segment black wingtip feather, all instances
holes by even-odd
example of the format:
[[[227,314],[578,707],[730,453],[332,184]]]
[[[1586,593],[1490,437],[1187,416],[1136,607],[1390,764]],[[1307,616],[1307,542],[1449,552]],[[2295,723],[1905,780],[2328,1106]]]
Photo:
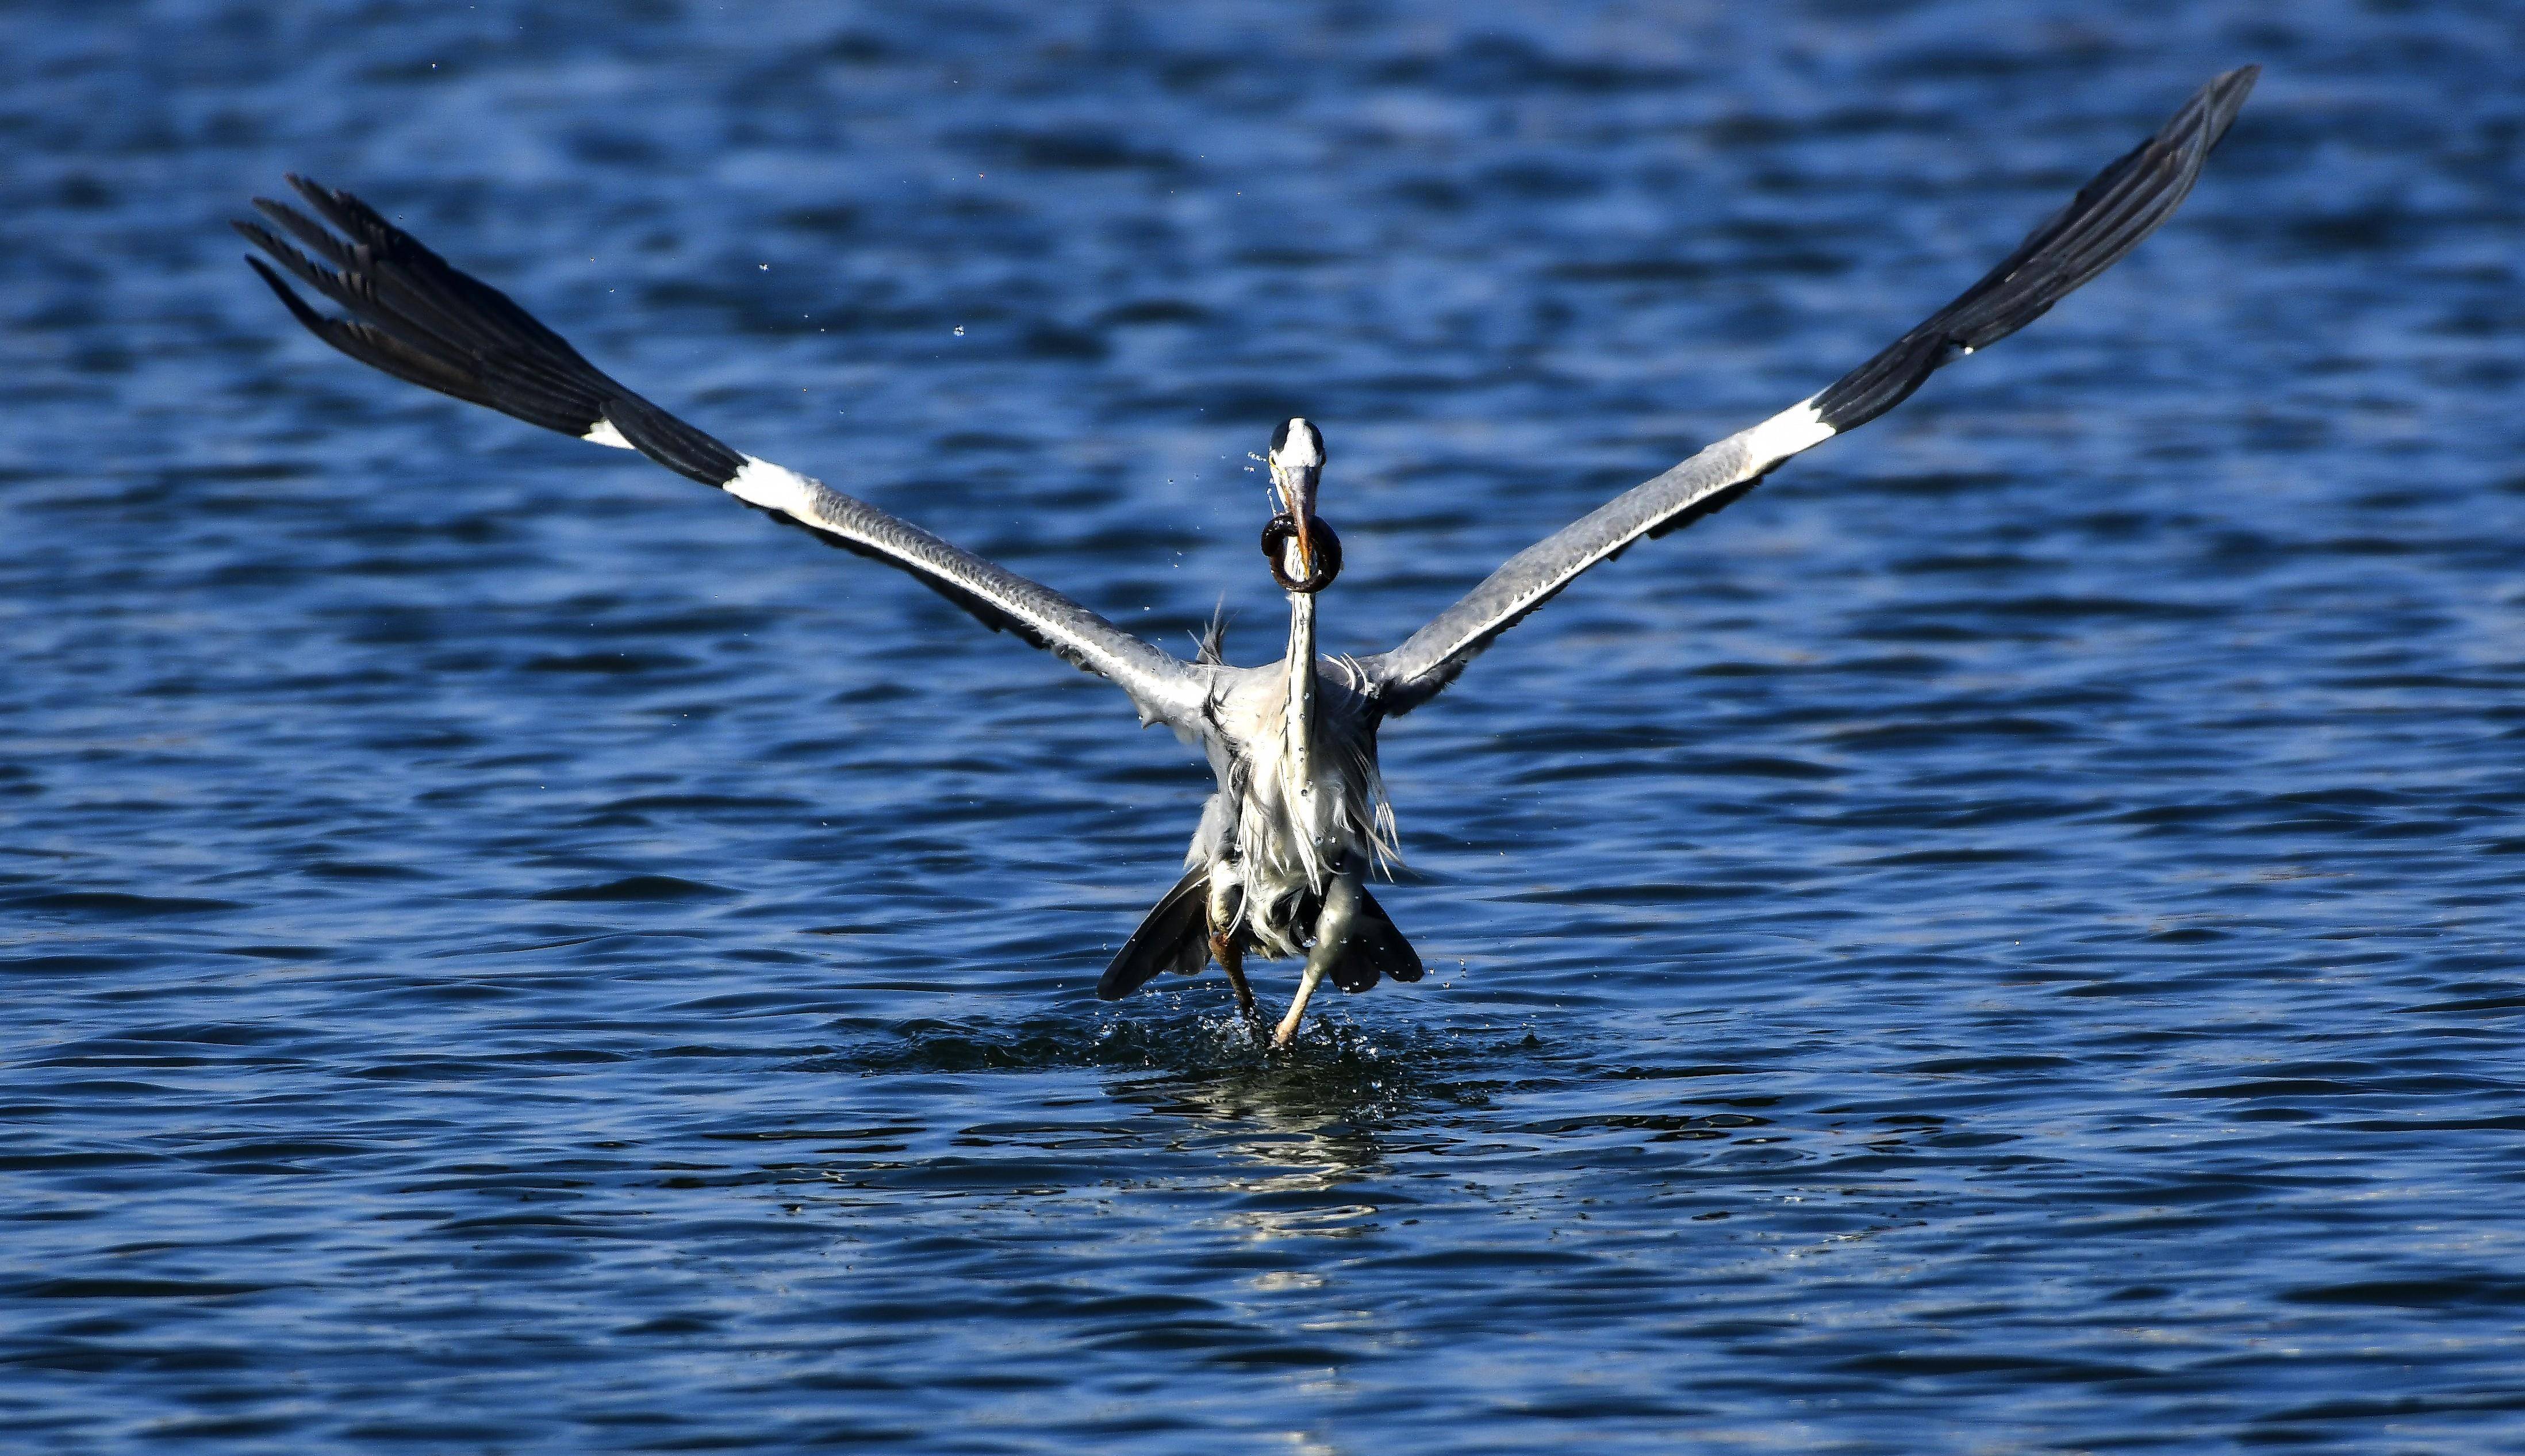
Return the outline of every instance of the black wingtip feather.
[[[2018,330],[2124,256],[2170,218],[2196,182],[2205,159],[2230,128],[2260,72],[2258,66],[2246,66],[2224,73],[2200,89],[2155,134],[2102,170],[2062,209],[2039,226],[1989,274],[1890,347],[1816,396],[1813,405],[1823,423],[1840,432],[1857,427],[1905,400],[1941,366]]]
[[[669,468],[705,484],[718,485],[732,479],[742,467],[745,458],[726,445],[635,396],[624,394],[606,401],[602,415],[638,451]]]
[[[505,294],[456,268],[353,195],[291,172],[286,179],[316,218],[270,198],[254,198],[254,209],[280,230],[241,218],[231,225],[270,259],[247,259],[301,325],[341,353],[398,378],[574,437],[610,420],[628,444],[672,470],[708,485],[724,485],[744,465],[742,455],[619,385]],[[285,271],[351,316],[334,318],[312,307],[280,274]]]
[[[330,321],[307,305],[276,271],[262,260],[247,254],[244,260],[277,297],[296,320],[321,338],[324,336],[324,325]],[[256,235],[259,230],[241,220],[230,224],[250,240],[260,242]]]

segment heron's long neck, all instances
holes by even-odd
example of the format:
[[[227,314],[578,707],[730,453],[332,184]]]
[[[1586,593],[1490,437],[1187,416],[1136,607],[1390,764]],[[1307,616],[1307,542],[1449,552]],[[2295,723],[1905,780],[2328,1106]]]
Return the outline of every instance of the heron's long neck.
[[[1288,678],[1284,733],[1284,756],[1298,785],[1312,785],[1312,725],[1315,713],[1315,597],[1309,593],[1291,593],[1291,620],[1289,646],[1285,662]]]

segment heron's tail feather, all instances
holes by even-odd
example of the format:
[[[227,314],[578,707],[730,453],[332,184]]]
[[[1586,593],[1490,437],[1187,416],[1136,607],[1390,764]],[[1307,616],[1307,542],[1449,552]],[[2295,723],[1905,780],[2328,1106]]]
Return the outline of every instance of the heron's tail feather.
[[[1112,1001],[1131,995],[1162,972],[1197,973],[1205,967],[1209,951],[1209,868],[1205,864],[1189,870],[1148,913],[1104,973],[1097,988],[1100,998]]]
[[[1373,987],[1382,976],[1406,983],[1420,981],[1424,970],[1412,946],[1370,894],[1362,886],[1359,905],[1340,955],[1329,970],[1330,979],[1344,993],[1358,993]]]

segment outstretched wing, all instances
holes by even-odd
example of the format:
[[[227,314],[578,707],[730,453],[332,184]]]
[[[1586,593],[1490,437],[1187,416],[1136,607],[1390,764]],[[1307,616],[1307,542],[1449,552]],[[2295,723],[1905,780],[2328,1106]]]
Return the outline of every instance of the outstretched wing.
[[[260,222],[238,221],[236,228],[283,268],[354,316],[340,319],[317,312],[260,258],[247,260],[305,327],[337,350],[392,376],[601,445],[631,449],[687,477],[720,489],[828,542],[909,572],[995,630],[1009,631],[1124,688],[1146,720],[1195,727],[1213,669],[1185,663],[1065,597],[837,490],[768,461],[740,454],[617,383],[502,293],[455,268],[353,196],[292,175],[289,181],[306,203],[341,235],[283,203],[257,198],[257,211],[308,251],[304,254]]]
[[[2221,74],[2201,89],[2158,132],[2103,170],[1980,281],[1872,359],[1817,395],[1714,445],[1519,554],[1394,651],[1362,663],[1380,685],[1387,714],[1405,713],[1438,694],[1498,635],[1563,590],[1583,572],[1639,540],[1683,528],[1734,502],[1785,460],[1879,415],[1907,397],[1935,370],[2017,330],[2129,252],[2169,218],[2194,185],[2204,160],[2232,123],[2259,73],[2252,65]]]

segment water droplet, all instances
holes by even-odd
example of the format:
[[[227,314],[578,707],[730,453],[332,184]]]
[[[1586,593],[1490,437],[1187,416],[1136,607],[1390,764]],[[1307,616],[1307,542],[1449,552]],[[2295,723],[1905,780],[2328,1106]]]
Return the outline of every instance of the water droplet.
[[[965,328],[962,325],[956,325],[953,331],[955,336],[962,337],[965,335]]]

